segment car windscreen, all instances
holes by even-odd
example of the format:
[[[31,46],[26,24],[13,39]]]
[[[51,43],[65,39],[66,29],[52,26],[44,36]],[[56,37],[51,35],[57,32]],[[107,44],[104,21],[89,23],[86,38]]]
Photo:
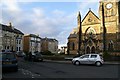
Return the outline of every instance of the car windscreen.
[[[91,55],[91,58],[96,58],[98,56],[96,55]]]
[[[89,55],[84,55],[79,58],[89,58]]]
[[[2,59],[11,59],[15,58],[15,55],[11,53],[3,53],[2,55]]]
[[[35,54],[38,56],[42,56],[42,54],[38,53]]]

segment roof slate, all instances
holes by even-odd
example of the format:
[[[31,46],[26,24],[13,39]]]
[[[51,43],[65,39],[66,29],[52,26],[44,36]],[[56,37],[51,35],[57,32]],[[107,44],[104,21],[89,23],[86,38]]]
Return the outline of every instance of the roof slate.
[[[9,26],[1,24],[0,25],[1,26],[3,31],[7,31],[15,33],[24,35],[24,33],[23,33],[19,30],[15,28],[13,29]]]
[[[68,38],[77,38],[79,36],[76,34],[70,34]]]
[[[37,35],[33,34],[27,34],[29,35],[25,35],[25,37],[33,37],[40,38],[40,39],[42,38]]]
[[[50,38],[42,38],[42,40],[53,41],[57,41],[58,43],[58,40]]]

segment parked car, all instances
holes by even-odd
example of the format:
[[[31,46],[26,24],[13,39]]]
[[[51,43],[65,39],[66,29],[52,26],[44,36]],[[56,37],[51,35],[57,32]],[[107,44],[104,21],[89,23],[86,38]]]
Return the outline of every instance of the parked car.
[[[32,55],[35,57],[33,57],[33,61],[43,61],[43,55],[39,52],[35,52],[34,54],[36,55]]]
[[[9,70],[13,69],[14,71],[18,71],[18,63],[17,58],[15,53],[11,52],[0,52],[0,55],[2,55],[2,66],[3,72],[5,70]]]
[[[25,53],[23,52],[18,52],[15,54],[19,57],[25,57]]]
[[[74,65],[87,64],[95,64],[97,66],[101,66],[103,63],[103,58],[98,54],[85,54],[81,56],[76,58],[73,58],[72,62]]]
[[[31,53],[30,53],[27,55],[26,56],[24,59],[30,61],[43,61],[43,55],[39,52],[33,52]]]

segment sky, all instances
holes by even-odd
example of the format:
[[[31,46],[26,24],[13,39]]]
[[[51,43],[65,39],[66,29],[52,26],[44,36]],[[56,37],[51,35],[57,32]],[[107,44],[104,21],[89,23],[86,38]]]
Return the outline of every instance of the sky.
[[[50,2],[50,0],[46,1],[30,1],[26,0],[22,1],[14,0],[2,0],[2,3],[0,3],[0,8],[2,9],[0,14],[0,23],[8,25],[10,21],[14,27],[20,30],[25,34],[40,34],[38,35],[42,38],[46,37],[50,38],[54,38],[58,40],[59,42],[59,46],[67,45],[68,40],[67,39],[70,34],[70,33],[73,29],[77,27],[77,15],[79,11],[80,11],[82,18],[83,19],[85,15],[86,15],[89,10],[89,7],[98,17],[99,1],[94,0],[86,2],[81,0],[82,1],[64,1],[60,0],[56,1],[54,0]]]

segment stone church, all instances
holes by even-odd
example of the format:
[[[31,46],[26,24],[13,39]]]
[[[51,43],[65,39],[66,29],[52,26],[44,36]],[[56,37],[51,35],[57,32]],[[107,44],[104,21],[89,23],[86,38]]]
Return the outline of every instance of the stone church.
[[[92,10],[89,10],[85,17],[81,20],[81,16],[80,12],[78,13],[77,20],[77,28],[74,28],[72,32],[70,34],[68,38],[67,49],[68,47],[68,54],[74,54],[81,53],[79,54],[95,53],[99,53],[104,51],[111,52],[116,52],[120,53],[120,1],[117,1],[115,0],[111,2],[111,0],[101,0],[99,3],[99,16],[96,16]]]

